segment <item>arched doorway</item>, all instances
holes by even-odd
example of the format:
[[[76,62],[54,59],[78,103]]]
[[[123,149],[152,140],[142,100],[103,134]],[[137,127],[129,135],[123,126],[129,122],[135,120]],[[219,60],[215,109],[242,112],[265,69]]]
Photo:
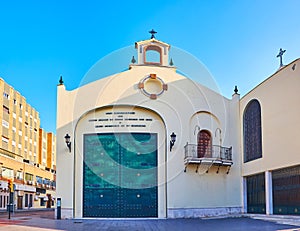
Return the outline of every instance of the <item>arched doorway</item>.
[[[198,134],[197,141],[198,139],[197,148],[197,152],[198,158],[209,157],[213,156],[212,155],[212,146],[211,135],[209,131],[205,130],[201,130]]]
[[[160,116],[154,112],[145,108],[134,106],[127,106],[109,106],[96,109],[84,115],[77,124],[75,137],[78,153],[75,157],[75,182],[80,182],[74,191],[75,201],[75,217],[109,217],[113,218],[144,217],[165,217],[166,213],[165,200],[166,196],[165,181],[165,128],[164,123]]]

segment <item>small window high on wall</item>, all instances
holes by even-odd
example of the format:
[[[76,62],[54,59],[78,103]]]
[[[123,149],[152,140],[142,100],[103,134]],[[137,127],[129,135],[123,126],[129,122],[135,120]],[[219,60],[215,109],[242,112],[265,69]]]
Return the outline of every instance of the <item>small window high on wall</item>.
[[[255,99],[249,102],[244,111],[243,122],[243,127],[244,135],[243,133],[244,143],[244,162],[246,162],[254,160],[262,157],[262,137],[261,116],[261,109],[259,101]]]

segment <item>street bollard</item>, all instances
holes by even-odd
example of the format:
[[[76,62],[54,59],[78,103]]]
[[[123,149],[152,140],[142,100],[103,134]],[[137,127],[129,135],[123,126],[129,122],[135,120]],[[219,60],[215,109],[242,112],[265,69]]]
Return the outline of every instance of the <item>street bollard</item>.
[[[57,219],[60,220],[61,218],[61,198],[57,198]]]

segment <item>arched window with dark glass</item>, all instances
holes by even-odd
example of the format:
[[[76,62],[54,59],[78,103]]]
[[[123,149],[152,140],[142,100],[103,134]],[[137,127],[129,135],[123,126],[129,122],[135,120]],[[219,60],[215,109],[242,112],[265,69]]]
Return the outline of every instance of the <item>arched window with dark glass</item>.
[[[198,139],[197,150],[198,158],[209,157],[213,156],[212,155],[212,144],[211,135],[209,131],[205,130],[201,130],[198,134]]]
[[[244,111],[243,119],[244,143],[244,162],[246,162],[257,159],[262,157],[262,137],[261,116],[261,109],[259,101],[255,99],[249,102]]]

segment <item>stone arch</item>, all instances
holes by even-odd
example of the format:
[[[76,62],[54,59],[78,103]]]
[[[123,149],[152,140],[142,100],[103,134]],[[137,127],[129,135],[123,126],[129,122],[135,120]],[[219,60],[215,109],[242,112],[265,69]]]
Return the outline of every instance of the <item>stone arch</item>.
[[[198,142],[198,132],[202,130],[206,130],[210,132],[212,139],[212,144],[217,145],[221,145],[222,136],[222,129],[223,131],[222,125],[218,117],[212,113],[208,111],[197,111],[191,116],[190,121],[190,128],[189,139],[188,143],[197,144]],[[212,138],[214,137],[215,139]]]

